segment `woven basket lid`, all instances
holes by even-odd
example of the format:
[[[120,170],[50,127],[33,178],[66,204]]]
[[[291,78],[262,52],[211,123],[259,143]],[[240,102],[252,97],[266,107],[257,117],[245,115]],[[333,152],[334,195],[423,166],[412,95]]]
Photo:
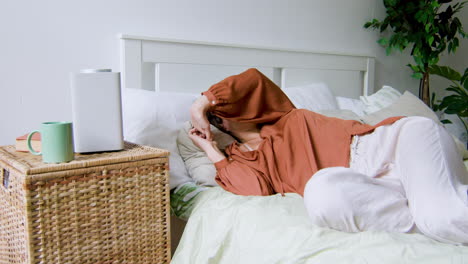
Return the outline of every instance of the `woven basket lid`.
[[[0,159],[24,174],[29,175],[76,169],[127,162],[144,160],[149,159],[165,157],[169,157],[169,151],[162,149],[134,144],[133,143],[125,142],[125,149],[121,151],[104,152],[89,154],[75,154],[75,160],[65,163],[44,163],[41,156],[37,156],[24,152],[17,152],[14,146],[4,146],[0,147]]]

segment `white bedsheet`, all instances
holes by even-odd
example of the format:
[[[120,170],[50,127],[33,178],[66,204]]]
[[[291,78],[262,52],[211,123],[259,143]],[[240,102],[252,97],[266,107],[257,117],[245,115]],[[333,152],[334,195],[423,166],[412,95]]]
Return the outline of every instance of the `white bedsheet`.
[[[316,227],[309,223],[307,214],[300,196],[296,194],[286,194],[285,198],[280,195],[261,197],[234,195],[223,190],[219,187],[215,187],[200,194],[186,227],[182,238],[171,263],[176,264],[231,263],[235,264],[262,263],[422,263],[468,263],[468,247],[450,245],[437,242],[419,234],[402,234],[377,232],[345,233],[323,228]]]

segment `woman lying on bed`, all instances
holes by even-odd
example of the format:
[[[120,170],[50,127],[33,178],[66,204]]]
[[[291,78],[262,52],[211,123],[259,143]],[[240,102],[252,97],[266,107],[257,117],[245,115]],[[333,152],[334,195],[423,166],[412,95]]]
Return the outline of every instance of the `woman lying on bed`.
[[[190,138],[205,152],[217,169],[216,181],[226,190],[241,195],[268,195],[279,193],[293,192],[303,195],[306,208],[313,224],[348,232],[357,232],[367,230],[377,230],[393,232],[420,232],[434,239],[447,243],[468,244],[468,217],[467,172],[453,140],[441,125],[422,117],[394,117],[385,120],[375,126],[366,125],[354,120],[345,120],[328,117],[303,109],[296,109],[281,89],[256,69],[250,69],[240,74],[231,76],[209,88],[192,106],[191,111],[193,128],[190,132]],[[212,141],[208,113],[213,123],[238,140],[226,149],[227,157],[217,148],[216,142]]]

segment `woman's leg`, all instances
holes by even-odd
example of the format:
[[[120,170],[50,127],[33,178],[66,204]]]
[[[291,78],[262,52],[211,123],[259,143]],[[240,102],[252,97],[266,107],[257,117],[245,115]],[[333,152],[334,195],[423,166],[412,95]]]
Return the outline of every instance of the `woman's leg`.
[[[450,243],[468,243],[468,218],[467,171],[457,150],[453,140],[443,127],[429,119],[418,117],[412,117],[400,120],[394,124],[399,130],[395,156],[395,168],[400,176],[409,204],[409,208],[416,224],[420,231],[426,235],[437,240]]]
[[[374,132],[359,139],[351,164],[351,169],[343,168],[330,168],[319,171],[307,183],[304,194],[304,202],[311,219],[315,224],[349,232],[355,232],[367,230],[380,230],[400,232],[407,232],[415,229],[434,239],[449,243],[468,244],[468,197],[467,192],[468,174],[460,156],[451,137],[443,127],[429,119],[420,117],[403,118],[391,126],[380,127]],[[417,228],[412,225],[415,221]]]
[[[368,230],[386,231],[393,232],[408,232],[415,226],[410,212],[407,205],[407,201],[403,194],[385,183],[383,179],[372,178],[349,168],[335,167],[320,170],[309,180],[305,188],[304,195],[304,203],[312,222],[318,226],[325,227],[347,232],[356,232]]]

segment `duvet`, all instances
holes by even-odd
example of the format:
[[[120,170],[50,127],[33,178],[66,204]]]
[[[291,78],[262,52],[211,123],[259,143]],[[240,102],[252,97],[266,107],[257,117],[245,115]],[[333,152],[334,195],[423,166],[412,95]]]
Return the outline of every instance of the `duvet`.
[[[312,225],[309,220],[300,195],[289,193],[284,196],[279,195],[267,196],[238,196],[225,191],[219,187],[213,187],[199,193],[194,199],[194,205],[183,235],[171,263],[175,264],[204,263],[240,263],[244,264],[275,263],[393,263],[468,263],[468,247],[445,244],[432,240],[420,234],[404,234],[376,232],[345,233]]]

